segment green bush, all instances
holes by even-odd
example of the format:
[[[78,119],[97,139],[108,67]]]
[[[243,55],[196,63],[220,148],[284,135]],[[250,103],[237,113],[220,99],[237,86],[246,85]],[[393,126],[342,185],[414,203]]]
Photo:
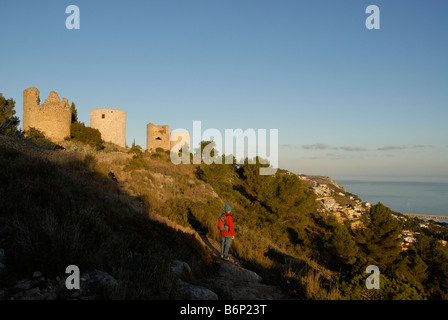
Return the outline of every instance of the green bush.
[[[30,127],[25,133],[27,138],[31,140],[34,144],[40,147],[48,149],[53,149],[60,148],[60,146],[59,146],[48,139],[46,138],[45,133],[33,127]]]
[[[156,160],[157,159],[162,159],[163,157],[163,155],[159,153],[153,153],[152,155],[151,153],[150,159]]]
[[[141,149],[137,146],[133,145],[129,151],[126,153],[130,154],[134,154],[134,158],[136,155],[136,157],[143,158],[143,153]]]
[[[112,143],[109,142],[105,143],[104,147],[104,151],[107,152],[117,152],[118,150],[113,143]]]
[[[143,169],[147,169],[150,167],[149,166],[145,159],[144,159],[142,150],[138,147],[134,145],[136,144],[134,143],[131,148],[128,152],[128,154],[134,154],[134,155],[131,160],[127,163],[124,169],[126,171],[139,170]]]
[[[99,150],[104,148],[104,142],[102,139],[101,134],[98,129],[90,128],[91,127],[86,127],[84,123],[72,123],[70,127],[71,137],[72,140],[87,144]]]
[[[148,169],[149,167],[148,163],[146,161],[143,157],[135,156],[133,156],[133,157],[126,165],[124,169],[126,171],[139,170],[144,169]]]

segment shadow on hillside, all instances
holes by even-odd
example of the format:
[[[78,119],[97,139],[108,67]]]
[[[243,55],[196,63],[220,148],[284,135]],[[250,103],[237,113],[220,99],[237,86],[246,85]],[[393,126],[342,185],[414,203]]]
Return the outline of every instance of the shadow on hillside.
[[[212,251],[215,255],[219,256],[220,252],[215,248],[209,240],[206,235],[207,234],[207,230],[206,228],[202,226],[201,222],[189,211],[187,217],[188,221],[193,228],[197,233],[201,239]]]
[[[247,192],[245,187],[241,185],[233,185],[233,190],[237,191],[238,192],[247,199],[252,202],[258,201],[256,200],[258,199]]]
[[[214,247],[210,241],[209,240],[204,233],[200,232],[198,232],[198,234],[201,238],[204,243],[209,247],[216,256],[220,256],[220,251]]]
[[[308,265],[305,261],[295,258],[276,249],[271,247],[266,253],[266,256],[272,260],[280,264],[285,266],[285,267],[293,269],[296,273],[307,269]]]
[[[67,151],[50,151],[31,146],[21,140],[0,136],[0,246],[4,251],[8,272],[5,281],[12,285],[20,278],[26,278],[37,270],[47,277],[63,277],[67,266],[74,264],[82,271],[97,269],[108,273],[124,284],[114,294],[121,298],[136,297],[150,299],[171,299],[172,274],[167,266],[175,259],[195,264],[194,276],[199,278],[206,277],[210,272],[210,263],[204,255],[204,251],[194,238],[163,223],[149,218],[147,214],[149,209],[143,200],[129,194],[105,174],[95,171],[95,159]]]
[[[244,197],[251,202],[257,202],[268,211],[272,211],[271,207],[270,207],[263,201],[254,196],[247,192],[246,188],[244,186],[240,185],[233,185],[233,190],[237,191],[238,192]]]
[[[299,245],[303,246],[304,244],[303,240],[299,239],[298,232],[292,228],[287,228],[286,231],[287,231],[290,242],[294,245]]]

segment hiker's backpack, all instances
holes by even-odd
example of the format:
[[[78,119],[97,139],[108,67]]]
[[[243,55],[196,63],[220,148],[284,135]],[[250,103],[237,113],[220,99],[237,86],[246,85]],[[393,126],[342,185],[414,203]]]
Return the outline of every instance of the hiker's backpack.
[[[230,228],[226,225],[226,215],[222,214],[218,219],[218,223],[217,226],[220,231],[226,231]]]

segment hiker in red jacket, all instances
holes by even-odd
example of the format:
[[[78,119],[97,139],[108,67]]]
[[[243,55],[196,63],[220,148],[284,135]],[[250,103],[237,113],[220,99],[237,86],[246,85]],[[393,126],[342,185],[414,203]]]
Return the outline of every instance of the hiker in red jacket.
[[[226,217],[225,225],[228,226],[228,229],[223,231],[219,231],[221,232],[222,239],[221,244],[221,259],[228,261],[229,259],[229,252],[231,241],[234,237],[234,232],[233,219],[231,215],[230,216],[231,208],[229,205],[225,204],[225,212],[224,216]]]

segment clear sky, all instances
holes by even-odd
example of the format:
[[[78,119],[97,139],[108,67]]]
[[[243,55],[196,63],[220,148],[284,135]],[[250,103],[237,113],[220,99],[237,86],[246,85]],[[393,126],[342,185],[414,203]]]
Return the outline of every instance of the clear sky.
[[[23,90],[32,86],[39,88],[42,103],[52,90],[76,104],[79,119],[89,125],[89,111],[96,108],[117,108],[127,112],[127,143],[146,147],[146,123],[168,124],[171,129],[184,128],[191,131],[193,120],[202,120],[202,129],[279,129],[279,166],[297,173],[324,175],[364,174],[448,176],[448,2],[444,0],[218,0],[40,1],[0,1],[0,93],[16,101],[17,115],[22,119]],[[68,30],[65,25],[67,5],[78,5],[80,12],[80,30]],[[368,30],[365,25],[367,6],[374,4],[380,8],[380,30]]]

